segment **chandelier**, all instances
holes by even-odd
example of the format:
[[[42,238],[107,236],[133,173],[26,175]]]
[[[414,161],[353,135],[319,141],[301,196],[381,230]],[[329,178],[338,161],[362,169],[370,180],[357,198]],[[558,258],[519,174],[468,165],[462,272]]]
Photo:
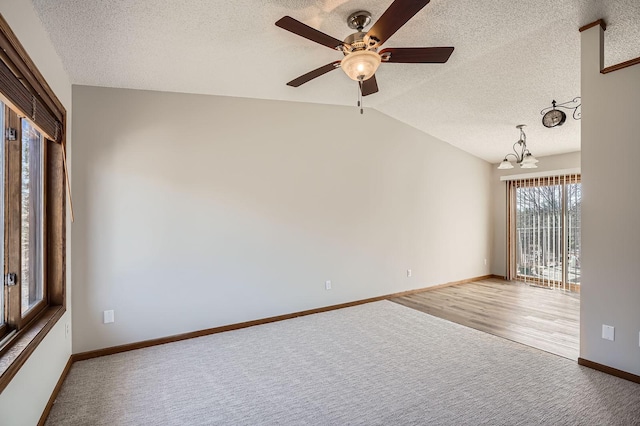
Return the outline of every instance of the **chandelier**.
[[[513,148],[514,153],[508,153],[498,167],[498,169],[511,169],[515,167],[508,159],[509,155],[515,158],[515,162],[520,165],[521,168],[537,168],[538,161],[531,153],[528,149],[526,143],[526,136],[523,129],[526,125],[522,124],[516,126],[520,131],[520,139],[514,143]]]

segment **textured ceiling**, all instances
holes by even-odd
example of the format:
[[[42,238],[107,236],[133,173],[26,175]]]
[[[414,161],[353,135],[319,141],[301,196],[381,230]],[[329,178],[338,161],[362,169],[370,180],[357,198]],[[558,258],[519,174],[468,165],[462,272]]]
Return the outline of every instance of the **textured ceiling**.
[[[365,98],[365,107],[371,107],[488,161],[499,162],[518,138],[517,124],[525,123],[529,148],[536,157],[580,150],[580,125],[569,117],[564,125],[550,130],[541,125],[540,111],[554,99],[562,103],[580,95],[580,27],[603,17],[608,25],[605,38],[605,66],[640,57],[640,0],[507,0],[473,1],[433,0],[382,46],[392,47],[455,46],[455,51],[447,64],[382,64],[376,75],[380,92]],[[341,54],[276,27],[274,23],[285,14],[342,40],[353,31],[346,26],[346,17],[355,10],[369,10],[377,20],[392,0],[280,0],[192,1],[168,0],[142,1],[122,0],[32,0],[74,84],[182,92],[345,105],[353,105],[354,125],[358,124],[357,85],[338,69],[295,89],[284,83],[306,72],[341,58]]]

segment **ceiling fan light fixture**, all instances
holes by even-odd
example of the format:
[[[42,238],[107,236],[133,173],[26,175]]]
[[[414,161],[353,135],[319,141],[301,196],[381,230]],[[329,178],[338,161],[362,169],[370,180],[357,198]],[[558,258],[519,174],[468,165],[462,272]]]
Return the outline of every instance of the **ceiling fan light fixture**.
[[[377,70],[381,62],[381,58],[379,54],[373,51],[365,50],[351,52],[341,60],[341,67],[347,76],[353,80],[358,81],[362,81],[367,80],[373,76]]]

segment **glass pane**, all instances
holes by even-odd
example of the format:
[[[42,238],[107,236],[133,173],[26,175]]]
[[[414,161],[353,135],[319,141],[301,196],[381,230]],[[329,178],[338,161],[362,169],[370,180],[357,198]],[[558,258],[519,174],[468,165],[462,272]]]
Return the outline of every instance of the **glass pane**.
[[[3,178],[2,184],[0,184],[0,263],[3,276],[4,274],[4,220],[4,188],[5,184],[4,177],[4,137],[1,144],[0,142],[0,174]],[[0,292],[0,325],[5,324],[5,316],[4,307],[5,303],[4,298],[4,288]],[[4,133],[5,126],[4,115],[4,104],[0,101],[0,127]]]
[[[574,284],[580,284],[581,270],[580,256],[581,252],[581,235],[580,231],[581,221],[581,183],[567,185],[567,236],[568,240],[567,267],[567,282]]]
[[[560,185],[548,185],[536,186],[535,185],[517,188],[516,199],[517,275],[522,278],[533,278],[546,283],[551,283],[562,280],[562,255],[559,242],[560,228],[562,224],[561,215],[562,194]]]
[[[27,120],[22,119],[22,153],[21,176],[21,293],[22,316],[43,298],[42,274],[43,268],[43,252],[42,248],[43,238],[42,230],[43,170],[42,138],[39,132],[31,126]]]

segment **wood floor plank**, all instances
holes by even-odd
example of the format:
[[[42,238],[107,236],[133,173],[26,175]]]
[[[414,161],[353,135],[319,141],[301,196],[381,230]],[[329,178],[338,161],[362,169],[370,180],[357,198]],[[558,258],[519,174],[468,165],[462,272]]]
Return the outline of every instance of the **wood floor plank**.
[[[577,360],[579,353],[579,293],[568,292],[492,278],[479,281],[435,289],[396,298],[390,300],[408,307],[463,325],[505,338],[568,358]]]

